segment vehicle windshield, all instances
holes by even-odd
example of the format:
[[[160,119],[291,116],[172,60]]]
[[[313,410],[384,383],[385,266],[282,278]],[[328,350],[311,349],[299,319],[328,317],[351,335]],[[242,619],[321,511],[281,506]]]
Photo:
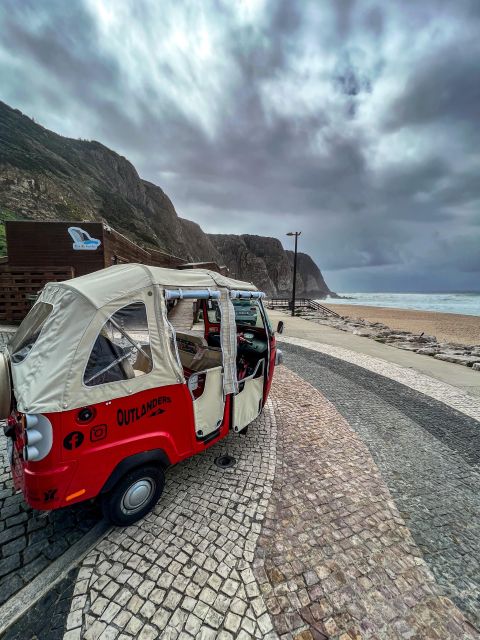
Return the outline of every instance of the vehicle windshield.
[[[234,299],[232,301],[235,311],[235,319],[237,325],[248,326],[263,328],[264,326],[260,306],[260,301],[257,299]],[[219,304],[214,300],[208,300],[208,312],[209,322],[214,323],[219,323],[221,318]]]
[[[53,310],[53,305],[42,302],[35,303],[35,305],[24,319],[11,342],[9,348],[12,362],[16,364],[21,363],[31,351],[39,336],[45,323]]]

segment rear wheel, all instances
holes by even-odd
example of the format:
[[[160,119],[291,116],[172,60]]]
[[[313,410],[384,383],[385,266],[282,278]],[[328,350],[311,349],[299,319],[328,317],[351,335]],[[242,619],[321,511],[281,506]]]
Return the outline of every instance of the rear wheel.
[[[163,491],[165,480],[164,472],[160,467],[152,466],[146,466],[133,470],[125,475],[110,492],[102,497],[102,507],[104,516],[111,522],[118,526],[127,526],[139,520],[155,506]]]

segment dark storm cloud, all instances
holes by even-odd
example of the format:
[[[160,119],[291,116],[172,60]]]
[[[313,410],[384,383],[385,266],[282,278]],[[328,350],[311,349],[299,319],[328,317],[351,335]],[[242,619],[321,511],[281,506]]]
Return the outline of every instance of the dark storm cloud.
[[[129,158],[145,178],[160,185],[171,196],[180,215],[200,222],[207,231],[258,233],[280,236],[295,227],[302,230],[302,249],[311,253],[323,268],[333,289],[434,287],[439,273],[449,287],[478,288],[479,201],[478,107],[480,98],[479,3],[474,1],[426,0],[422,3],[338,1],[240,0],[234,3],[218,0],[153,3],[106,0],[45,1],[5,0],[0,6],[0,98],[64,135],[100,140]]]
[[[102,86],[106,92],[109,86],[118,86],[120,81],[119,61],[110,57],[105,59],[98,55],[98,35],[95,22],[91,14],[79,3],[53,2],[41,3],[33,1],[9,2],[3,3],[2,47],[18,60],[22,61],[31,67],[30,75],[25,74],[23,80],[33,80],[39,71],[46,84],[44,91],[48,92],[50,84],[61,86],[63,90],[57,97],[61,102],[64,98],[69,103],[74,97],[94,107],[102,102],[102,94],[96,90]]]
[[[431,53],[426,51],[425,56],[411,72],[402,93],[393,103],[390,111],[385,118],[387,128],[396,129],[408,126],[420,126],[430,123],[450,123],[469,130],[469,133],[478,133],[478,126],[475,126],[479,115],[480,95],[480,40],[467,47],[463,42],[459,41],[454,44]]]

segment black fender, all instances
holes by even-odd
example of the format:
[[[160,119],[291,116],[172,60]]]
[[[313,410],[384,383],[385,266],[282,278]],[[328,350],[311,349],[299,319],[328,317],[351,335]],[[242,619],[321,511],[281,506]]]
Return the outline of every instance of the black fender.
[[[117,482],[127,473],[139,467],[149,464],[159,466],[163,469],[166,469],[170,464],[169,458],[163,449],[155,449],[138,453],[123,459],[114,469],[102,488],[100,494],[105,493],[113,489]]]

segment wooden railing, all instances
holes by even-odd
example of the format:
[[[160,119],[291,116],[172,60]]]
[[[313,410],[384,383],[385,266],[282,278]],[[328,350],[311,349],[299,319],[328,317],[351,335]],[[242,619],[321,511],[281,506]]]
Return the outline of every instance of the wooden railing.
[[[0,267],[0,322],[11,323],[20,323],[28,312],[39,293],[47,282],[67,280],[75,276],[73,267],[36,267],[11,266],[3,263]]]
[[[313,299],[305,298],[295,298],[295,308],[309,309],[323,313],[325,315],[340,318],[341,316],[337,313]],[[291,309],[292,302],[291,299],[281,298],[270,298],[265,301],[265,307],[272,309],[281,309],[286,310]]]

